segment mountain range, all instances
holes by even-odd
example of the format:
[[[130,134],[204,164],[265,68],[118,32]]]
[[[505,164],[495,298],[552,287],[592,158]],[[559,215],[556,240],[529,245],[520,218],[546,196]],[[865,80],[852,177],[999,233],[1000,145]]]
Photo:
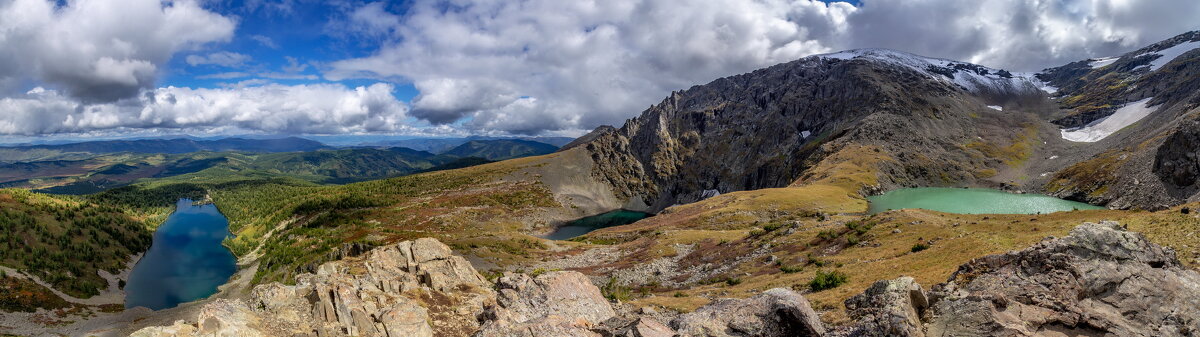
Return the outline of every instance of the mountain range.
[[[13,151],[36,157],[51,151],[51,157],[73,156],[79,159],[64,159],[19,161],[0,165],[0,186],[35,188],[43,192],[62,194],[87,194],[127,185],[141,179],[189,179],[196,176],[219,176],[223,179],[240,176],[267,175],[286,177],[318,183],[342,183],[398,176],[424,171],[475,165],[490,161],[553,153],[558,147],[532,141],[504,139],[469,141],[437,154],[401,147],[368,147],[334,148],[300,138],[253,140],[232,138],[219,140],[199,141],[184,139],[121,141],[109,141],[54,145],[42,145],[4,148]]]

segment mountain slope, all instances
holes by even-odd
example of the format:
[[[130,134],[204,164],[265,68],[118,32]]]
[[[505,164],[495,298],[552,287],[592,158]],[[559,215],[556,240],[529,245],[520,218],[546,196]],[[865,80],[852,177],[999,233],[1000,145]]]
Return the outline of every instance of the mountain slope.
[[[1000,172],[1020,167],[1042,145],[1038,139],[1056,136],[1056,128],[1040,119],[1047,107],[1039,103],[1045,96],[1035,81],[980,66],[882,50],[865,50],[810,57],[723,79],[675,93],[616,130],[600,136],[585,146],[597,162],[596,175],[610,182],[619,196],[644,203],[652,210],[699,200],[706,190],[725,192],[787,186],[798,180],[807,169],[843,149],[872,146],[878,158],[893,158],[884,166],[868,168],[878,172],[879,181],[852,191],[903,186],[996,185],[1001,181],[986,181]],[[987,107],[1002,104],[1010,108],[1002,111]]]
[[[69,295],[84,298],[98,294],[109,287],[109,283],[97,273],[102,271],[118,275],[133,255],[146,251],[151,243],[150,230],[141,222],[114,207],[85,201],[54,197],[22,190],[0,189],[0,264],[34,276]]]
[[[1200,200],[1200,162],[1195,154],[1200,148],[1196,126],[1200,123],[1200,32],[1196,30],[1102,62],[1086,60],[1047,70],[1041,77],[1061,88],[1061,97],[1055,99],[1066,112],[1054,122],[1063,126],[1063,137],[1116,122],[1116,132],[1104,132],[1088,139],[1093,142],[1074,143],[1072,150],[1077,158],[1057,169],[1046,183],[1045,189],[1057,195],[1122,208],[1160,209],[1181,203]]]
[[[472,140],[441,153],[443,155],[458,157],[476,157],[491,160],[501,160],[552,153],[558,149],[556,146],[538,142],[532,141],[513,139],[504,139],[500,140]]]

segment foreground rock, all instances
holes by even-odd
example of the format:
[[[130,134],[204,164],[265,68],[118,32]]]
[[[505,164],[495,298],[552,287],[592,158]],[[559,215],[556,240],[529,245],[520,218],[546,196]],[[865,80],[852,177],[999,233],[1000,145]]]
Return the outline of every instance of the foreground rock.
[[[1071,231],[1070,235],[1061,239],[1045,241],[1025,250],[982,258],[960,267],[946,284],[935,287],[931,293],[935,315],[928,325],[928,336],[990,335],[995,336],[1027,336],[1052,333],[1072,335],[1147,336],[1192,336],[1200,332],[1200,273],[1183,268],[1171,249],[1153,244],[1140,234],[1123,230],[1114,221],[1098,224],[1084,224]]]
[[[135,332],[135,336],[447,336],[467,336],[478,329],[477,315],[496,298],[489,284],[463,257],[453,256],[448,247],[434,239],[425,238],[376,249],[360,257],[326,263],[319,267],[316,274],[304,274],[297,277],[296,285],[269,284],[257,286],[247,300],[218,300],[205,306],[195,323],[181,321],[170,327],[151,327]]]
[[[921,337],[925,336],[921,319],[922,314],[928,306],[928,300],[924,291],[911,277],[903,277],[893,280],[883,280],[875,283],[861,294],[848,299],[845,303],[848,314],[852,317],[857,319],[858,324],[852,328],[848,335],[857,336],[906,336]]]
[[[523,274],[507,274],[498,280],[497,285],[499,294],[496,305],[490,306],[484,316],[487,321],[475,336],[600,336],[589,329],[615,316],[615,312],[596,286],[591,283],[585,275],[575,272],[550,272],[534,277]]]
[[[928,294],[928,310],[924,304],[926,296],[909,278],[878,282],[864,293],[845,302],[849,313],[858,323],[838,334],[853,336],[1194,336],[1200,332],[1200,273],[1181,266],[1172,250],[1153,244],[1140,234],[1122,230],[1115,221],[1097,224],[1087,223],[1076,228],[1066,237],[1042,242],[1028,249],[980,258],[960,267],[946,283],[936,286]]]
[[[448,247],[430,238],[376,249],[360,257],[323,264],[316,273],[297,276],[297,285],[261,284],[245,300],[215,300],[203,307],[195,321],[180,321],[173,325],[141,329],[134,336],[510,336],[664,337],[669,336],[825,336],[826,330],[804,296],[780,287],[746,299],[719,299],[688,314],[666,316],[648,308],[636,311],[613,307],[589,279],[578,272],[551,272],[535,276],[507,273],[492,286],[462,258],[452,255]],[[831,336],[1195,336],[1200,330],[1200,273],[1182,267],[1171,250],[1151,243],[1140,234],[1124,231],[1116,223],[1082,224],[1064,238],[1044,241],[1025,250],[980,258],[960,267],[948,281],[926,292],[909,277],[880,281],[844,303],[854,324],[834,329]]]
[[[682,315],[671,323],[680,335],[691,336],[818,336],[824,335],[824,328],[806,298],[788,289],[775,288],[748,299],[722,299],[698,309],[694,312]]]

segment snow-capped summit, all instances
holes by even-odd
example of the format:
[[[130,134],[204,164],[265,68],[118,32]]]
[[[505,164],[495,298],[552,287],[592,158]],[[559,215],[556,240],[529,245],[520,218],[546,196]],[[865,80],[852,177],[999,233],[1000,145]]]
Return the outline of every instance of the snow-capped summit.
[[[1052,94],[1056,90],[1036,78],[1033,73],[1013,73],[1006,70],[992,68],[970,63],[917,55],[905,52],[887,49],[867,48],[869,49],[856,49],[827,54],[815,55],[820,58],[845,60],[858,59],[865,59],[885,62],[906,67],[923,74],[958,85],[971,92],[1010,93],[1031,93],[1040,91]]]

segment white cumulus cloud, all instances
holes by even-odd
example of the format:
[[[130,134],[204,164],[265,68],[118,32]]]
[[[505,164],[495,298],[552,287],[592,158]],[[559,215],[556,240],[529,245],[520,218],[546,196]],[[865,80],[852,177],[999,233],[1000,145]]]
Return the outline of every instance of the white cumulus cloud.
[[[108,102],[136,95],[140,89],[153,88],[159,69],[177,52],[197,47],[206,43],[231,39],[235,25],[233,20],[205,10],[194,0],[163,1],[155,0],[72,0],[60,6],[54,1],[40,0],[0,0],[0,94],[18,92],[22,83],[35,81],[63,89],[70,96],[91,102]]]
[[[394,87],[389,84],[378,83],[368,86],[351,88],[338,84],[320,84],[287,86],[274,84],[222,89],[199,89],[167,87],[144,91],[136,97],[109,103],[87,104],[53,90],[36,88],[23,95],[0,99],[0,119],[0,134],[26,136],[67,133],[84,133],[109,130],[152,129],[207,133],[212,130],[300,134],[323,134],[414,131],[406,117],[407,106],[392,95]]]
[[[329,79],[372,78],[411,82],[421,92],[412,102],[412,116],[436,123],[461,122],[462,126],[477,132],[527,132],[588,129],[600,124],[617,124],[664,98],[671,91],[817,53],[856,48],[882,47],[1018,70],[1035,70],[1091,57],[1115,55],[1199,27],[1200,2],[1159,0],[865,0],[858,6],[809,0],[621,0],[587,1],[532,0],[418,0],[400,14],[379,3],[361,6],[345,15],[347,22],[330,26],[344,27],[356,36],[386,35],[374,55],[332,62],[324,74]]]

